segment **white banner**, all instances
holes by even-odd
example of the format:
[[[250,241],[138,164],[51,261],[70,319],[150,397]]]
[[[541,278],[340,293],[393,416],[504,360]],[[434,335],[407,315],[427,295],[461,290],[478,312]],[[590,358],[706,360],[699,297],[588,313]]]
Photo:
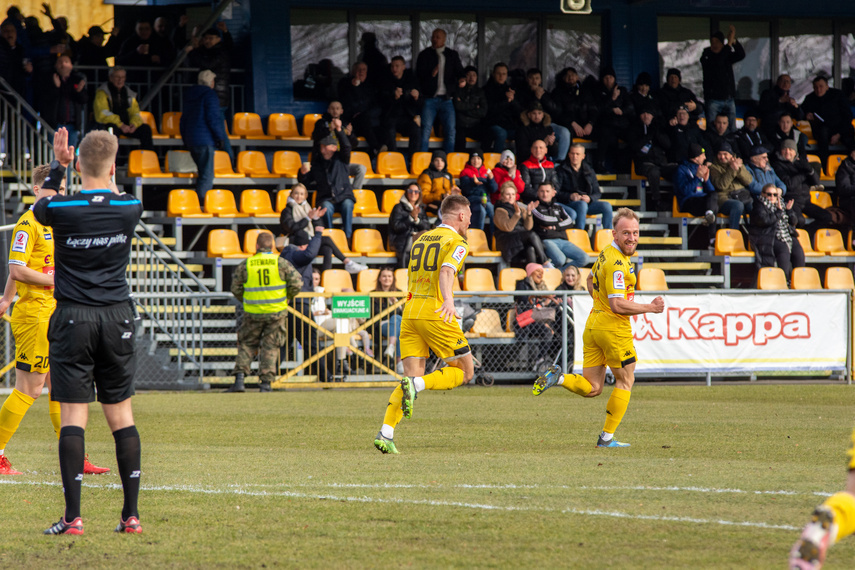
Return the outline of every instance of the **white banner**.
[[[635,347],[638,355],[637,372],[650,373],[689,373],[696,375],[708,373],[747,374],[760,371],[822,371],[846,369],[849,317],[846,293],[831,293],[731,294],[722,291],[708,294],[665,294],[665,311],[660,314],[647,314],[631,317]],[[573,296],[575,352],[574,372],[581,373],[583,365],[582,332],[593,302],[590,296]],[[634,301],[641,303],[652,302],[653,296],[636,292]]]

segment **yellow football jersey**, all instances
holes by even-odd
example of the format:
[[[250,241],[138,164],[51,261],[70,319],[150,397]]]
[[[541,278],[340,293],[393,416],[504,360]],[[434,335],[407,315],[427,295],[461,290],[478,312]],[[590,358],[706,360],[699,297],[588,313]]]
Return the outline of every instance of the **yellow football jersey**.
[[[9,264],[24,266],[36,271],[48,274],[54,274],[54,245],[52,231],[49,226],[44,226],[35,220],[32,209],[21,216],[14,229],[13,240],[9,255]],[[32,285],[16,282],[16,288],[19,299],[15,304],[11,318],[12,322],[35,322],[48,320],[53,312],[56,304],[53,294],[53,287]]]
[[[616,314],[610,309],[609,298],[620,297],[629,300],[634,300],[634,292],[637,280],[633,264],[630,258],[624,255],[613,241],[603,249],[592,269],[594,296],[594,304],[586,325],[587,329],[596,330],[626,331],[631,329],[630,316]]]
[[[451,227],[442,224],[425,233],[416,240],[411,249],[408,271],[408,295],[402,318],[440,320],[439,314],[434,312],[442,305],[443,300],[439,287],[439,269],[444,266],[450,266],[457,274],[468,254],[468,245],[464,237]]]

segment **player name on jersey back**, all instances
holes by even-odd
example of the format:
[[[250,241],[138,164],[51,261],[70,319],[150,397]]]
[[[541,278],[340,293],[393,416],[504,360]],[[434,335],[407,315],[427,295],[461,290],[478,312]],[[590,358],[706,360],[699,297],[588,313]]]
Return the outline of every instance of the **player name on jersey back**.
[[[447,266],[453,269],[456,277],[468,254],[468,245],[464,237],[451,227],[442,225],[424,233],[416,240],[411,249],[408,271],[408,294],[402,318],[437,320],[442,319],[437,312],[443,301],[439,286],[439,274],[442,267]]]

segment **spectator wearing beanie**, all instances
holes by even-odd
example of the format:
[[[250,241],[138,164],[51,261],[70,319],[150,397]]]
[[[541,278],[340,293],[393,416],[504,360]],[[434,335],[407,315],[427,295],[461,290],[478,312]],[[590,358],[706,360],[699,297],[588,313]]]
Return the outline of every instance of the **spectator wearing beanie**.
[[[692,91],[682,85],[681,71],[676,68],[669,68],[666,73],[666,81],[657,95],[660,103],[662,115],[666,120],[670,120],[676,117],[677,110],[681,107],[685,107],[691,118],[691,121],[694,125],[703,113],[703,106]]]
[[[437,215],[439,211],[439,206],[446,195],[453,194],[460,194],[460,190],[454,183],[453,178],[446,168],[446,152],[438,150],[433,152],[430,165],[421,174],[418,179],[418,183],[422,191],[422,201],[426,207],[426,212]]]

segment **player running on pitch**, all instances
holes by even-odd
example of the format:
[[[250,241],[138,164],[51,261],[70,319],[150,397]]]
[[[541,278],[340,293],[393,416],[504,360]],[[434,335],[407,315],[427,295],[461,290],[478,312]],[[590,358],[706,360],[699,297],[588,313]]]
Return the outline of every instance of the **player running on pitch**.
[[[417,393],[423,390],[449,390],[469,382],[474,374],[474,364],[469,345],[457,322],[453,296],[453,283],[468,254],[468,245],[464,237],[469,226],[471,214],[469,199],[459,195],[450,195],[443,200],[440,209],[442,224],[420,236],[412,246],[408,271],[408,298],[403,312],[400,337],[402,359],[406,375],[391,395],[382,426],[374,441],[375,447],[383,453],[398,453],[393,441],[394,429],[403,417],[410,418]],[[424,376],[426,359],[432,351],[449,365]]]
[[[629,447],[628,443],[620,443],[613,436],[627,409],[631,394],[637,357],[633,342],[630,316],[647,313],[662,313],[664,309],[663,297],[656,297],[651,304],[641,304],[633,301],[636,276],[631,257],[636,251],[639,235],[639,219],[635,211],[622,207],[614,216],[612,233],[615,240],[601,252],[587,280],[587,289],[595,301],[583,332],[584,352],[583,374],[562,374],[559,366],[553,366],[535,381],[532,392],[537,396],[552,386],[559,385],[583,397],[595,397],[602,393],[607,365],[612,371],[617,381],[606,406],[606,421],[597,442],[597,447]]]
[[[11,324],[16,350],[15,388],[0,408],[0,475],[18,475],[22,473],[14,470],[5,454],[5,449],[28,410],[39,396],[44,386],[51,389],[47,333],[48,323],[57,303],[53,297],[54,247],[51,228],[36,222],[31,208],[21,216],[14,229],[14,240],[9,253],[9,275],[0,305],[0,314],[5,313],[17,293],[19,297],[11,317]],[[65,195],[66,176],[49,177],[50,167],[44,164],[33,170],[33,190],[37,202],[43,194],[42,189],[51,189]],[[60,431],[60,404],[51,398],[49,404],[49,415],[58,439]],[[109,472],[108,468],[96,467],[85,458],[84,473],[97,474]]]

